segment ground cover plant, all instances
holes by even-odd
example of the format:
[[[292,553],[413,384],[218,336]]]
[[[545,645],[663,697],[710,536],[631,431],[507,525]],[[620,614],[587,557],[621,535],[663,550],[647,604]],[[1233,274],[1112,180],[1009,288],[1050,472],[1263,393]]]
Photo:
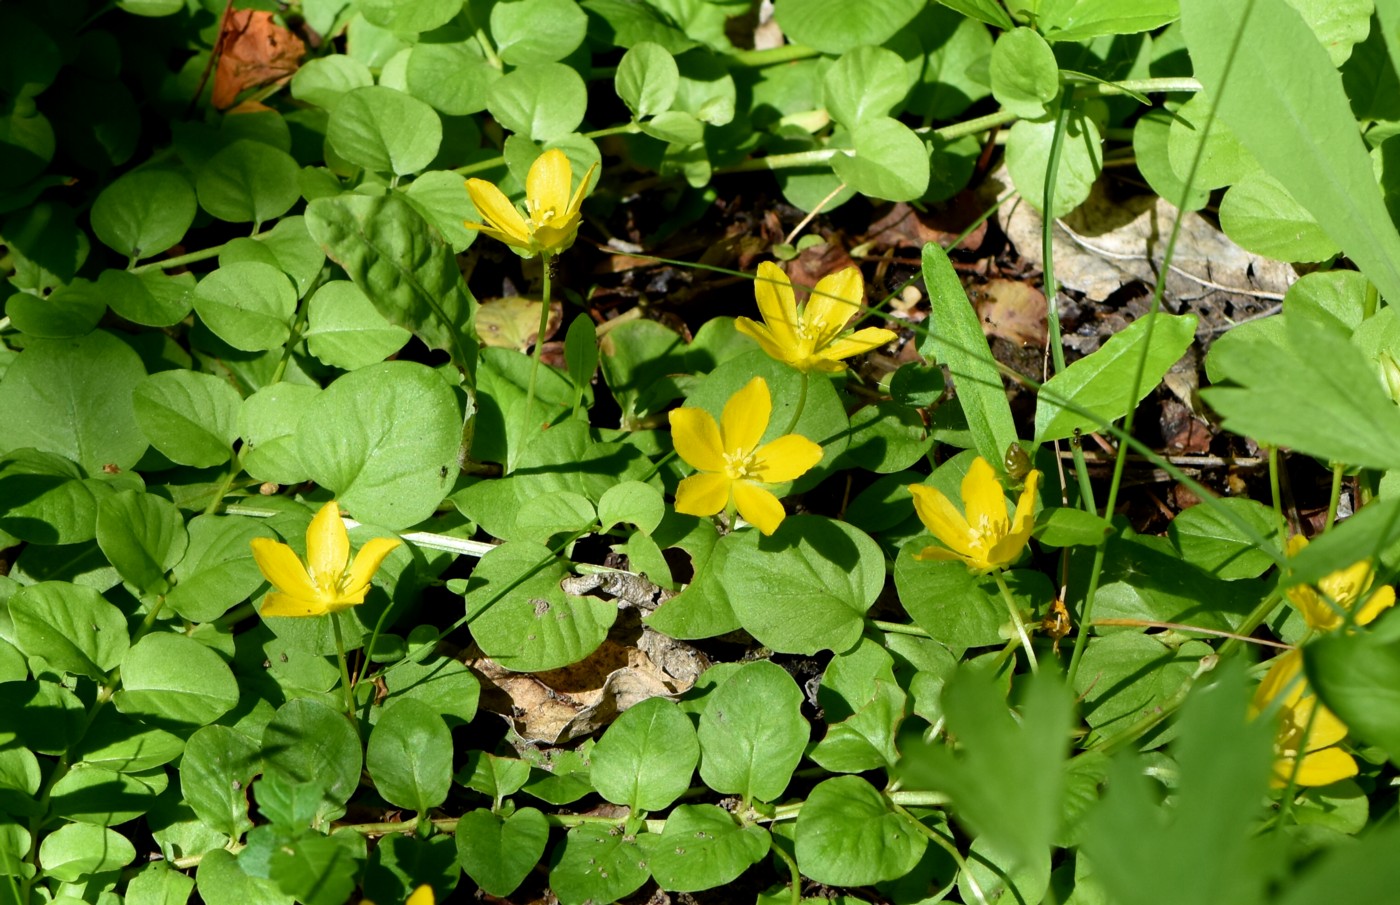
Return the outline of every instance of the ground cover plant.
[[[10,2],[0,5],[0,903],[689,902],[1205,903],[1384,901],[1400,886],[1394,764],[1400,761],[1400,625],[1392,583],[1400,566],[1399,232],[1400,4],[1390,0],[881,0],[411,0]]]

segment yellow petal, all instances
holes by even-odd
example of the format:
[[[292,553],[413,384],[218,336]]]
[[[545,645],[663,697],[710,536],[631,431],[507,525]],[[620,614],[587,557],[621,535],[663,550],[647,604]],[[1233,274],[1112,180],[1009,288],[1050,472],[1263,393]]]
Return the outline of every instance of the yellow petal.
[[[322,587],[332,587],[345,570],[349,560],[350,548],[348,534],[341,519],[338,503],[333,500],[323,505],[308,527],[306,536],[307,546],[307,565],[312,581]]]
[[[1298,769],[1295,781],[1298,786],[1305,787],[1324,786],[1357,775],[1358,769],[1356,762],[1352,756],[1340,748],[1332,747],[1305,755]]]
[[[480,232],[489,237],[515,248],[529,252],[528,257],[533,257],[535,252],[531,243],[528,239],[522,239],[486,225],[467,221],[462,223],[464,228]]]
[[[1303,700],[1302,704],[1293,711],[1293,717],[1299,725],[1300,731],[1312,724],[1304,747],[1306,751],[1317,751],[1340,743],[1349,733],[1348,727],[1310,692]]]
[[[675,508],[678,513],[700,516],[714,515],[726,507],[730,499],[731,486],[734,482],[724,474],[708,473],[701,473],[687,477],[681,481],[676,491]]]
[[[771,415],[771,397],[766,382],[762,377],[755,377],[727,401],[721,414],[721,433],[724,452],[731,454],[741,452],[746,455],[753,452],[758,446],[768,426]]]
[[[1342,614],[1325,600],[1310,585],[1296,585],[1287,589],[1286,594],[1288,600],[1300,611],[1309,627],[1319,631],[1329,631],[1339,626],[1342,622]]]
[[[407,899],[405,905],[435,905],[435,896],[431,885],[425,884],[419,886]]]
[[[776,341],[787,352],[781,357],[786,360],[797,357],[797,330],[799,322],[794,293],[787,275],[772,262],[764,262],[759,265],[754,286],[757,305],[765,323]]]
[[[320,592],[309,576],[304,565],[288,545],[266,538],[253,538],[251,542],[253,557],[264,578],[279,591],[301,599],[314,600],[319,598]]]
[[[756,527],[763,535],[771,535],[782,522],[786,514],[781,502],[770,492],[757,485],[747,481],[736,481],[732,487],[738,513],[743,519]]]
[[[506,196],[494,184],[478,179],[467,179],[467,189],[473,203],[485,222],[487,229],[483,230],[489,233],[493,230],[514,240],[512,244],[519,243],[528,248],[530,240],[530,233],[524,218]]]
[[[527,208],[532,220],[539,222],[544,219],[565,216],[569,208],[572,185],[572,168],[567,156],[559,149],[551,149],[540,155],[532,164],[527,174],[526,185]]]
[[[895,341],[898,337],[895,332],[882,328],[863,328],[844,338],[836,340],[819,352],[823,357],[834,360],[844,359],[876,349]]]
[[[1286,545],[1286,552],[1289,557],[1295,556],[1303,550],[1309,543],[1307,538],[1299,533],[1289,538]]]
[[[773,484],[794,480],[818,464],[824,455],[820,445],[799,434],[787,434],[756,449],[753,476],[759,482]]]
[[[672,429],[672,441],[678,455],[690,466],[702,472],[724,472],[726,466],[724,458],[725,451],[719,427],[714,418],[705,410],[698,408],[680,408],[670,412],[670,422]]]
[[[935,488],[924,485],[909,485],[916,512],[927,529],[947,547],[965,559],[971,556],[970,537],[971,533],[967,522],[963,516],[943,493]]]
[[[534,244],[539,251],[550,254],[556,254],[570,248],[577,237],[579,219],[576,215],[571,217],[564,217],[551,220],[547,225],[537,226],[533,234]]]
[[[967,524],[974,530],[980,531],[988,546],[1007,533],[1008,525],[1004,492],[991,465],[979,455],[973,461],[961,483],[961,492]]]
[[[373,538],[362,546],[351,565],[339,598],[343,602],[357,604],[362,602],[371,582],[372,577],[388,554],[401,545],[402,541],[397,538]]]
[[[813,332],[812,336],[815,348],[820,349],[830,344],[844,329],[846,324],[859,312],[864,296],[864,286],[862,274],[856,266],[850,266],[841,271],[825,276],[816,284],[803,312],[803,320]]]
[[[582,202],[586,196],[593,176],[598,166],[598,162],[591,164],[579,184],[569,202],[567,210],[570,215],[577,214],[581,209]]]
[[[767,355],[779,361],[786,361],[787,350],[779,344],[767,327],[741,315],[735,319],[735,327],[738,332],[755,340]]]
[[[329,612],[326,604],[320,601],[298,597],[278,592],[271,592],[265,596],[260,612],[263,617],[300,617],[324,615]]]
[[[1256,712],[1266,710],[1276,699],[1290,706],[1301,697],[1304,683],[1299,675],[1302,665],[1301,650],[1294,648],[1274,659],[1256,691],[1253,700],[1253,707]]]
[[[1365,625],[1373,621],[1380,613],[1394,604],[1396,599],[1395,591],[1392,586],[1386,585],[1373,592],[1356,614],[1356,624]]]
[[[954,552],[944,547],[928,546],[921,551],[913,554],[914,559],[921,561],[960,561],[975,568],[974,562],[968,557]]]

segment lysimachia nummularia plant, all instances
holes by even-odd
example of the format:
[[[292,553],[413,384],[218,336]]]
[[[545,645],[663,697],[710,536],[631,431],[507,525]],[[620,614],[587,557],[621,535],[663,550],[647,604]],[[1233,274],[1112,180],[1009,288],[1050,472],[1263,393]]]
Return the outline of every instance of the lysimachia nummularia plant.
[[[1400,237],[1395,224],[1400,6],[1391,2],[1084,0],[5,0],[0,23],[0,903],[265,905],[474,901],[697,902],[1314,903],[1387,901],[1399,886],[1394,788],[1400,755],[1400,625],[1393,587],[1400,561]],[[997,308],[964,286],[988,280],[1016,286],[1045,347],[1010,349]],[[1186,453],[1139,416],[1169,405],[1206,438]],[[1207,289],[1278,305],[1266,316],[1206,301]],[[1281,273],[1279,292],[1245,281]]]

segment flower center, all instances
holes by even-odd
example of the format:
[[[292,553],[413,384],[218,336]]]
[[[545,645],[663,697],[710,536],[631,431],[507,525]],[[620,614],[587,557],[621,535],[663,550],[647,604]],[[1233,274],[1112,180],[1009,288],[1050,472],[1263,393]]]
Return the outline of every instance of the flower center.
[[[990,549],[1006,535],[1007,531],[1006,525],[1002,522],[983,514],[978,519],[975,524],[970,524],[969,546],[975,549],[984,551]]]
[[[552,208],[542,209],[538,199],[526,199],[527,219],[532,230],[546,224],[555,218],[555,212]]]
[[[746,453],[742,448],[732,452],[724,453],[725,475],[732,480],[750,480],[754,479],[760,466],[758,459],[753,453]]]

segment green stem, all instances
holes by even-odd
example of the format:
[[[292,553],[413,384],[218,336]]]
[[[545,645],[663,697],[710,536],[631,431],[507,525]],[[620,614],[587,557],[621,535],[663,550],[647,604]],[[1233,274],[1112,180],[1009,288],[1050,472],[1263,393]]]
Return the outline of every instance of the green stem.
[[[801,883],[801,875],[795,860],[784,851],[780,845],[775,842],[769,848],[787,866],[790,877],[790,899],[791,905],[800,905],[802,900]]]
[[[762,50],[744,50],[725,57],[727,64],[735,64],[751,68],[757,68],[816,57],[820,55],[819,50],[798,44],[788,44]]]
[[[954,861],[961,875],[966,878],[969,887],[975,899],[982,905],[988,905],[988,901],[983,891],[969,870],[967,862],[952,840],[935,831],[921,822],[900,805],[891,801],[893,809],[911,821],[916,830],[947,852]]]
[[[354,709],[353,688],[350,677],[339,612],[332,612],[331,618],[345,700],[345,713],[358,734],[358,724]]]
[[[1250,612],[1235,630],[1235,634],[1246,637],[1250,635],[1269,615],[1278,606],[1282,592],[1277,586]],[[1217,651],[1221,657],[1226,657],[1239,647],[1243,642],[1235,638],[1228,638]]]
[[[541,261],[543,269],[542,286],[542,307],[536,336],[524,410],[522,427],[517,444],[513,445],[510,452],[507,473],[513,472],[520,453],[534,436],[532,425],[534,401],[538,375],[542,359],[542,352],[546,337],[551,307],[551,270],[552,256],[547,253],[541,253]]]
[[[1277,447],[1268,447],[1268,456],[1269,478],[1273,509],[1279,526],[1285,525],[1282,507],[1282,498],[1280,485],[1279,451]]]
[[[924,629],[915,626],[878,620],[869,620],[870,625],[884,632],[898,634],[904,634],[919,637],[930,638],[934,637]]]
[[[803,370],[801,374],[801,379],[798,399],[789,422],[782,435],[787,435],[793,433],[803,412],[807,398],[810,379],[809,371]]]
[[[1027,655],[1032,674],[1038,673],[1038,662],[1035,654],[1021,614],[1008,587],[1001,569],[996,569],[993,574],[1021,643]]]
[[[229,469],[204,511],[204,515],[213,515],[218,509],[224,497],[229,491],[238,476],[242,471],[240,456],[235,452],[231,457]]]
[[[1330,530],[1333,526],[1337,517],[1344,474],[1344,465],[1335,462],[1332,466],[1332,479],[1324,531]]]

